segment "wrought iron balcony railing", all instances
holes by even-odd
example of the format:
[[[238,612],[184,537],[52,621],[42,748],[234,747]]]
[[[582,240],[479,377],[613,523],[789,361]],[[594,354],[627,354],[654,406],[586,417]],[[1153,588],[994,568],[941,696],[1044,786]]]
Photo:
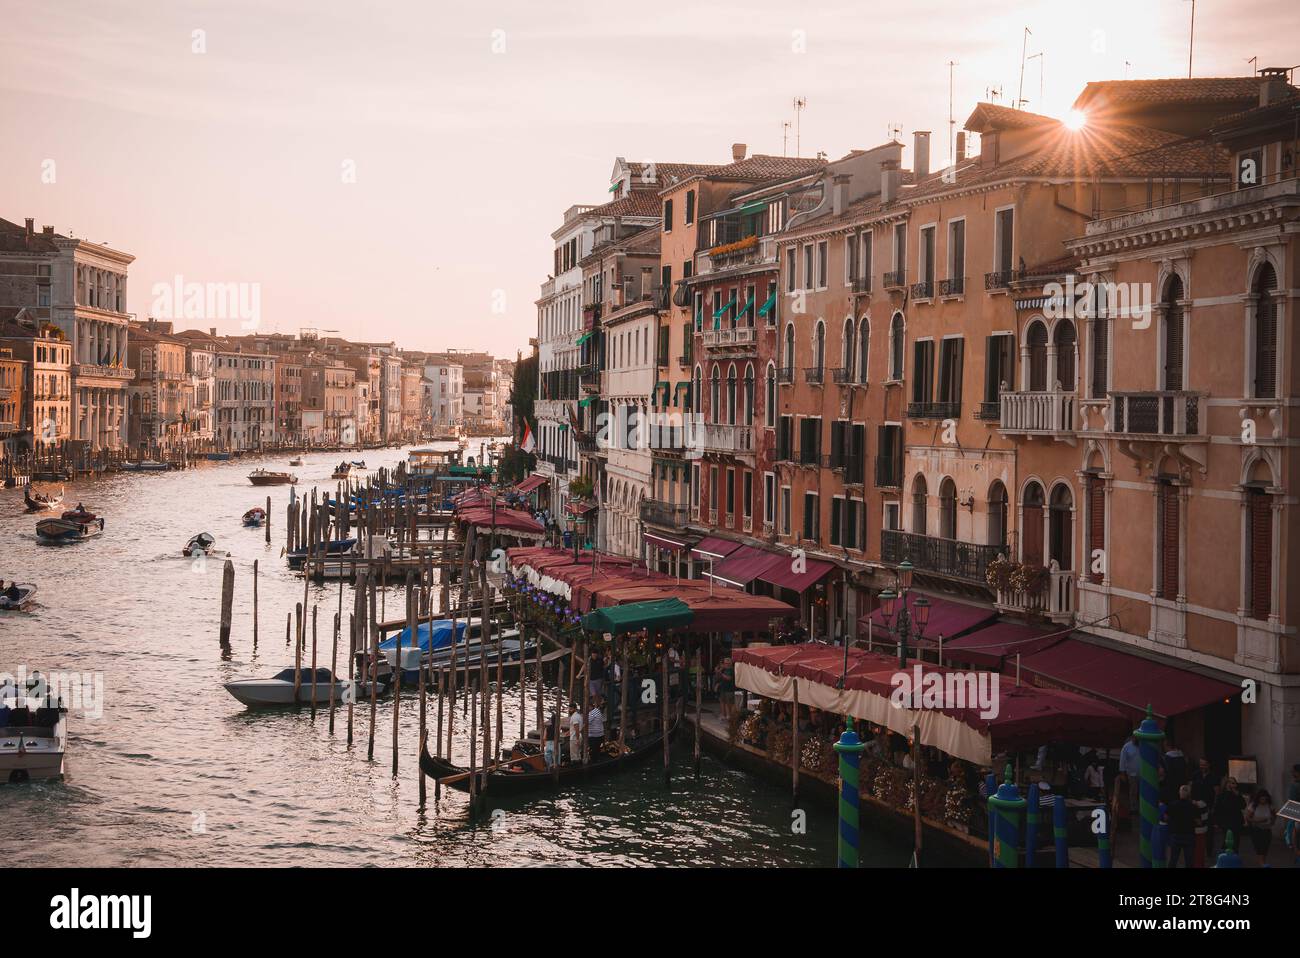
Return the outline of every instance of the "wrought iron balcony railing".
[[[1186,391],[1161,391],[1154,392],[1112,393],[1109,419],[1111,432],[1133,435],[1173,436],[1199,436],[1200,394]]]
[[[822,385],[824,381],[824,367],[815,366],[805,368],[805,381],[810,384],[818,385]]]
[[[941,401],[939,402],[912,402],[908,404],[907,411],[908,417],[914,419],[937,419],[960,418],[961,406],[960,401]]]
[[[980,544],[902,531],[885,529],[881,533],[881,561],[887,564],[896,565],[907,559],[918,572],[927,572],[979,585],[987,585],[986,573],[987,565],[1000,553],[1002,546]]]
[[[901,269],[884,273],[883,278],[883,287],[886,289],[902,289],[906,287],[906,269]]]
[[[940,297],[957,296],[964,294],[965,281],[965,277],[953,277],[941,280],[938,282],[938,294]]]

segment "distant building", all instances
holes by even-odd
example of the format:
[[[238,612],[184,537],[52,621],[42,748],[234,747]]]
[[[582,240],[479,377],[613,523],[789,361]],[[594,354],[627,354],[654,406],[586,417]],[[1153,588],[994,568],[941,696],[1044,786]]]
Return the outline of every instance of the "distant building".
[[[23,407],[18,416],[26,426],[14,440],[14,448],[21,452],[31,448],[52,446],[69,438],[72,419],[71,374],[72,347],[61,330],[47,321],[38,320],[27,308],[0,307],[0,348],[10,348],[14,357],[25,362],[25,380],[21,394]]]

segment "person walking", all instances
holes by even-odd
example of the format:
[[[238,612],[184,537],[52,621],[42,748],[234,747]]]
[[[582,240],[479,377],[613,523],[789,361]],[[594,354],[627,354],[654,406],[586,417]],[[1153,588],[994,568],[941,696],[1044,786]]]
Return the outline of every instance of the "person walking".
[[[1230,777],[1225,777],[1221,788],[1216,798],[1211,817],[1212,827],[1218,831],[1219,847],[1226,847],[1226,834],[1231,831],[1234,835],[1236,848],[1239,854],[1242,844],[1244,822],[1245,800],[1239,793],[1237,779]]]
[[[1135,817],[1138,809],[1140,772],[1141,768],[1140,750],[1137,741],[1136,736],[1132,736],[1121,749],[1119,761],[1119,772],[1126,776],[1128,786],[1126,796],[1128,804],[1128,817]]]
[[[1185,867],[1192,867],[1192,853],[1195,841],[1195,831],[1199,816],[1197,808],[1190,799],[1191,790],[1189,785],[1184,784],[1179,787],[1178,796],[1167,808],[1166,816],[1169,827],[1169,849],[1168,868],[1175,868],[1181,853]]]

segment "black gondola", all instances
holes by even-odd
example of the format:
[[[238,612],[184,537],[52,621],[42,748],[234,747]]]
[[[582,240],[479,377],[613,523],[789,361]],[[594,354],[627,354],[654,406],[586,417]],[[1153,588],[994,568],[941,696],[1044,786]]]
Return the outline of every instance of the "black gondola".
[[[657,753],[662,755],[663,735],[657,732],[638,739],[636,745],[620,755],[594,758],[586,764],[560,765],[557,776],[553,769],[527,770],[521,767],[541,756],[525,756],[500,765],[486,773],[486,789],[482,785],[485,773],[481,769],[476,771],[480,785],[479,792],[486,795],[513,795],[550,789],[558,782],[559,786],[582,781],[591,776],[610,774]],[[470,785],[470,770],[429,754],[426,745],[421,749],[420,766],[423,773],[449,787],[468,793]],[[670,742],[678,724],[675,719],[667,732]]]

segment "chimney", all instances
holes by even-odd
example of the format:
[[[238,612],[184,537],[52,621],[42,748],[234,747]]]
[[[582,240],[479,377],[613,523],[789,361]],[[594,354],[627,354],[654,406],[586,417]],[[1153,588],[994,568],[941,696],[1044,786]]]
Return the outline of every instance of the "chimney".
[[[848,186],[851,178],[849,174],[836,174],[833,178],[832,203],[832,215],[840,215],[847,205]]]
[[[955,162],[959,162],[965,159],[966,149],[966,130],[956,132]]]
[[[46,224],[43,228],[43,235],[51,238],[54,234],[54,227]]]
[[[1264,107],[1277,102],[1286,95],[1288,83],[1288,68],[1276,67],[1274,68],[1261,68],[1258,75],[1260,82],[1260,93],[1259,106]]]
[[[888,205],[894,202],[897,197],[900,178],[899,162],[891,159],[881,162],[881,205]]]
[[[914,151],[913,166],[915,177],[918,182],[929,175],[930,165],[930,158],[929,131],[914,131]]]
[[[216,338],[217,334],[217,330],[216,327],[210,327],[209,333],[211,337]]]
[[[25,227],[26,237],[30,239],[33,235],[34,229],[34,219],[29,217],[25,219]]]
[[[747,148],[747,144],[743,143],[732,143],[732,154],[733,162],[740,162],[746,158]]]

